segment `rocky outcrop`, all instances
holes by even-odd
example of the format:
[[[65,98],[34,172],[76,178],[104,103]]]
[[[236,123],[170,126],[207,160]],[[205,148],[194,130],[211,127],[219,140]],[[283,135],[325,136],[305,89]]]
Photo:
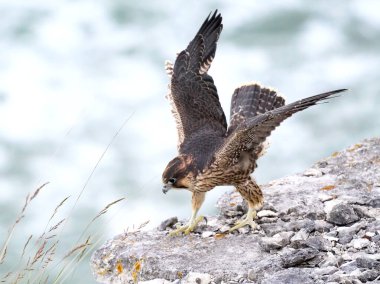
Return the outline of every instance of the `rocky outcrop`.
[[[302,173],[277,180],[263,186],[265,197],[265,204],[262,210],[258,212],[258,228],[252,232],[247,226],[233,233],[226,233],[233,223],[244,215],[247,207],[238,193],[232,192],[224,194],[217,204],[220,210],[220,216],[207,217],[207,222],[202,223],[195,232],[187,236],[169,237],[167,232],[177,221],[176,217],[162,223],[159,229],[148,231],[139,231],[119,235],[108,241],[92,255],[91,264],[96,280],[102,283],[244,283],[260,283],[264,284],[287,283],[379,283],[380,279],[380,139],[374,138],[355,145],[318,162],[311,168]]]

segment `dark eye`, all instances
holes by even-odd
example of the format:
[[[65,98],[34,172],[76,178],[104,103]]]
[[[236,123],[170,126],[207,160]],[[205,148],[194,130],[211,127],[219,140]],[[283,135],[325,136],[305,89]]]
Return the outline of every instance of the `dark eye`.
[[[171,184],[174,184],[175,183],[177,179],[175,178],[171,178],[167,181]]]

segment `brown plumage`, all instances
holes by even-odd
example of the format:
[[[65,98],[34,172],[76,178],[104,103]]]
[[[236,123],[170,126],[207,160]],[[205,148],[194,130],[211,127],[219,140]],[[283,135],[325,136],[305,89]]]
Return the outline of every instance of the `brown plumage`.
[[[163,174],[164,193],[173,188],[182,188],[190,190],[193,194],[192,201],[193,214],[188,224],[175,230],[172,234],[183,232],[188,233],[193,230],[199,220],[196,216],[205,196],[206,192],[219,185],[233,185],[248,203],[249,209],[246,219],[231,229],[233,230],[245,225],[255,226],[253,220],[256,210],[262,206],[263,198],[260,188],[250,176],[256,167],[256,161],[261,156],[265,146],[265,140],[276,127],[287,118],[296,113],[329,98],[345,89],[325,93],[310,97],[285,105],[285,100],[274,91],[256,84],[243,85],[234,91],[231,103],[230,123],[228,128],[224,113],[212,78],[207,72],[215,55],[218,38],[222,30],[222,16],[216,12],[210,14],[186,49],[179,53],[173,66],[170,62],[166,62],[166,69],[171,79],[168,96],[177,125],[178,135],[178,156],[169,162]]]

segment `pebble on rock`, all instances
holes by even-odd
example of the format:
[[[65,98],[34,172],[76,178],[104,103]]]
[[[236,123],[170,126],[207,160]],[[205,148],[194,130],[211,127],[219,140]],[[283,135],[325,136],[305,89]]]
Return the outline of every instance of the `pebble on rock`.
[[[302,229],[299,231],[291,238],[291,242],[298,241],[303,241],[307,239],[309,235],[306,231],[305,229]]]
[[[222,233],[224,233],[230,230],[231,227],[228,225],[223,225],[220,229],[219,231]]]
[[[269,252],[273,250],[277,250],[282,248],[289,244],[290,242],[290,237],[295,233],[291,232],[285,232],[281,233],[278,233],[271,237],[264,237],[259,240],[260,245],[263,250]]]
[[[306,248],[308,249],[290,250],[282,254],[281,256],[282,262],[283,267],[286,268],[293,267],[313,258],[318,254],[318,251],[312,248]]]
[[[376,269],[379,271],[379,275],[380,273],[380,261],[375,260],[368,257],[358,257],[356,260],[357,266],[361,268]]]
[[[271,210],[262,210],[258,212],[257,211],[257,215],[259,218],[266,217],[277,217],[278,215],[279,214]]]
[[[176,217],[172,217],[162,222],[159,227],[159,230],[162,231],[166,230],[168,228],[172,228],[177,222],[178,224],[178,218]]]
[[[212,236],[215,235],[215,232],[211,231],[206,231],[202,232],[202,238],[207,238]]]
[[[312,278],[307,274],[309,273],[305,273],[300,269],[292,268],[276,272],[268,276],[265,280],[260,283],[263,284],[275,284],[292,283],[313,284],[315,283]]]
[[[360,219],[359,217],[352,206],[348,204],[341,203],[332,207],[331,211],[327,212],[327,218],[326,220],[331,223],[338,225],[347,225],[357,221]]]
[[[316,249],[320,251],[329,251],[332,249],[332,245],[331,242],[324,238],[320,236],[312,236],[314,237],[310,237],[305,241],[306,245],[312,248]]]
[[[184,279],[185,283],[194,284],[209,284],[211,281],[211,275],[206,273],[200,273],[190,272]]]
[[[319,169],[311,168],[309,169],[308,169],[303,172],[303,176],[310,177],[321,177],[323,174],[321,170]]]
[[[339,243],[341,244],[345,244],[350,243],[356,233],[362,228],[364,227],[364,224],[363,224],[358,223],[348,227],[339,227],[337,228],[339,239]]]
[[[354,248],[357,249],[362,249],[368,247],[370,245],[370,241],[368,239],[364,238],[358,238],[360,239],[355,239],[352,241],[353,245]]]
[[[327,266],[325,267],[316,269],[315,272],[318,275],[329,275],[334,273],[338,271],[338,268],[335,266]]]
[[[328,267],[333,266],[338,267],[343,263],[343,259],[342,257],[338,257],[333,254],[330,251],[329,253],[328,251],[327,256],[319,265],[319,267]]]

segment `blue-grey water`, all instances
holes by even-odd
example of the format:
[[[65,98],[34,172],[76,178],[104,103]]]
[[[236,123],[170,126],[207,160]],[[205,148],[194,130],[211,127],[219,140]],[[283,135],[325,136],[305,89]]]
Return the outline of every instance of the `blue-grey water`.
[[[215,80],[222,105],[228,116],[230,99],[234,89],[241,84],[254,81],[276,88],[290,102],[303,97],[338,88],[350,88],[349,92],[327,104],[320,105],[296,115],[285,122],[272,134],[267,155],[261,159],[254,175],[260,183],[301,171],[319,159],[363,139],[379,135],[380,83],[380,4],[375,1],[241,1],[138,1],[116,0],[104,1],[82,0],[30,1],[14,0],[0,2],[0,246],[5,240],[8,230],[15,221],[27,194],[45,182],[50,182],[29,205],[9,244],[7,257],[0,267],[0,280],[6,272],[20,269],[19,261],[25,241],[33,234],[31,248],[46,226],[53,225],[63,218],[68,220],[59,231],[60,249],[63,254],[74,247],[87,224],[109,203],[121,197],[126,197],[126,201],[113,207],[92,225],[90,234],[106,238],[148,221],[151,228],[170,216],[188,217],[190,213],[190,194],[186,192],[171,192],[165,196],[161,192],[161,174],[168,161],[176,155],[176,128],[166,98],[168,78],[163,67],[166,59],[174,61],[176,53],[185,48],[209,12],[218,7],[223,16],[224,29],[220,38],[216,57],[209,72]],[[67,283],[93,283],[88,264],[85,260]],[[203,214],[215,214],[214,204],[224,189],[220,188],[209,193],[202,209]],[[71,196],[51,222],[46,225],[56,206],[67,196]],[[114,136],[127,118],[125,126]],[[108,145],[108,150],[97,165]]]

